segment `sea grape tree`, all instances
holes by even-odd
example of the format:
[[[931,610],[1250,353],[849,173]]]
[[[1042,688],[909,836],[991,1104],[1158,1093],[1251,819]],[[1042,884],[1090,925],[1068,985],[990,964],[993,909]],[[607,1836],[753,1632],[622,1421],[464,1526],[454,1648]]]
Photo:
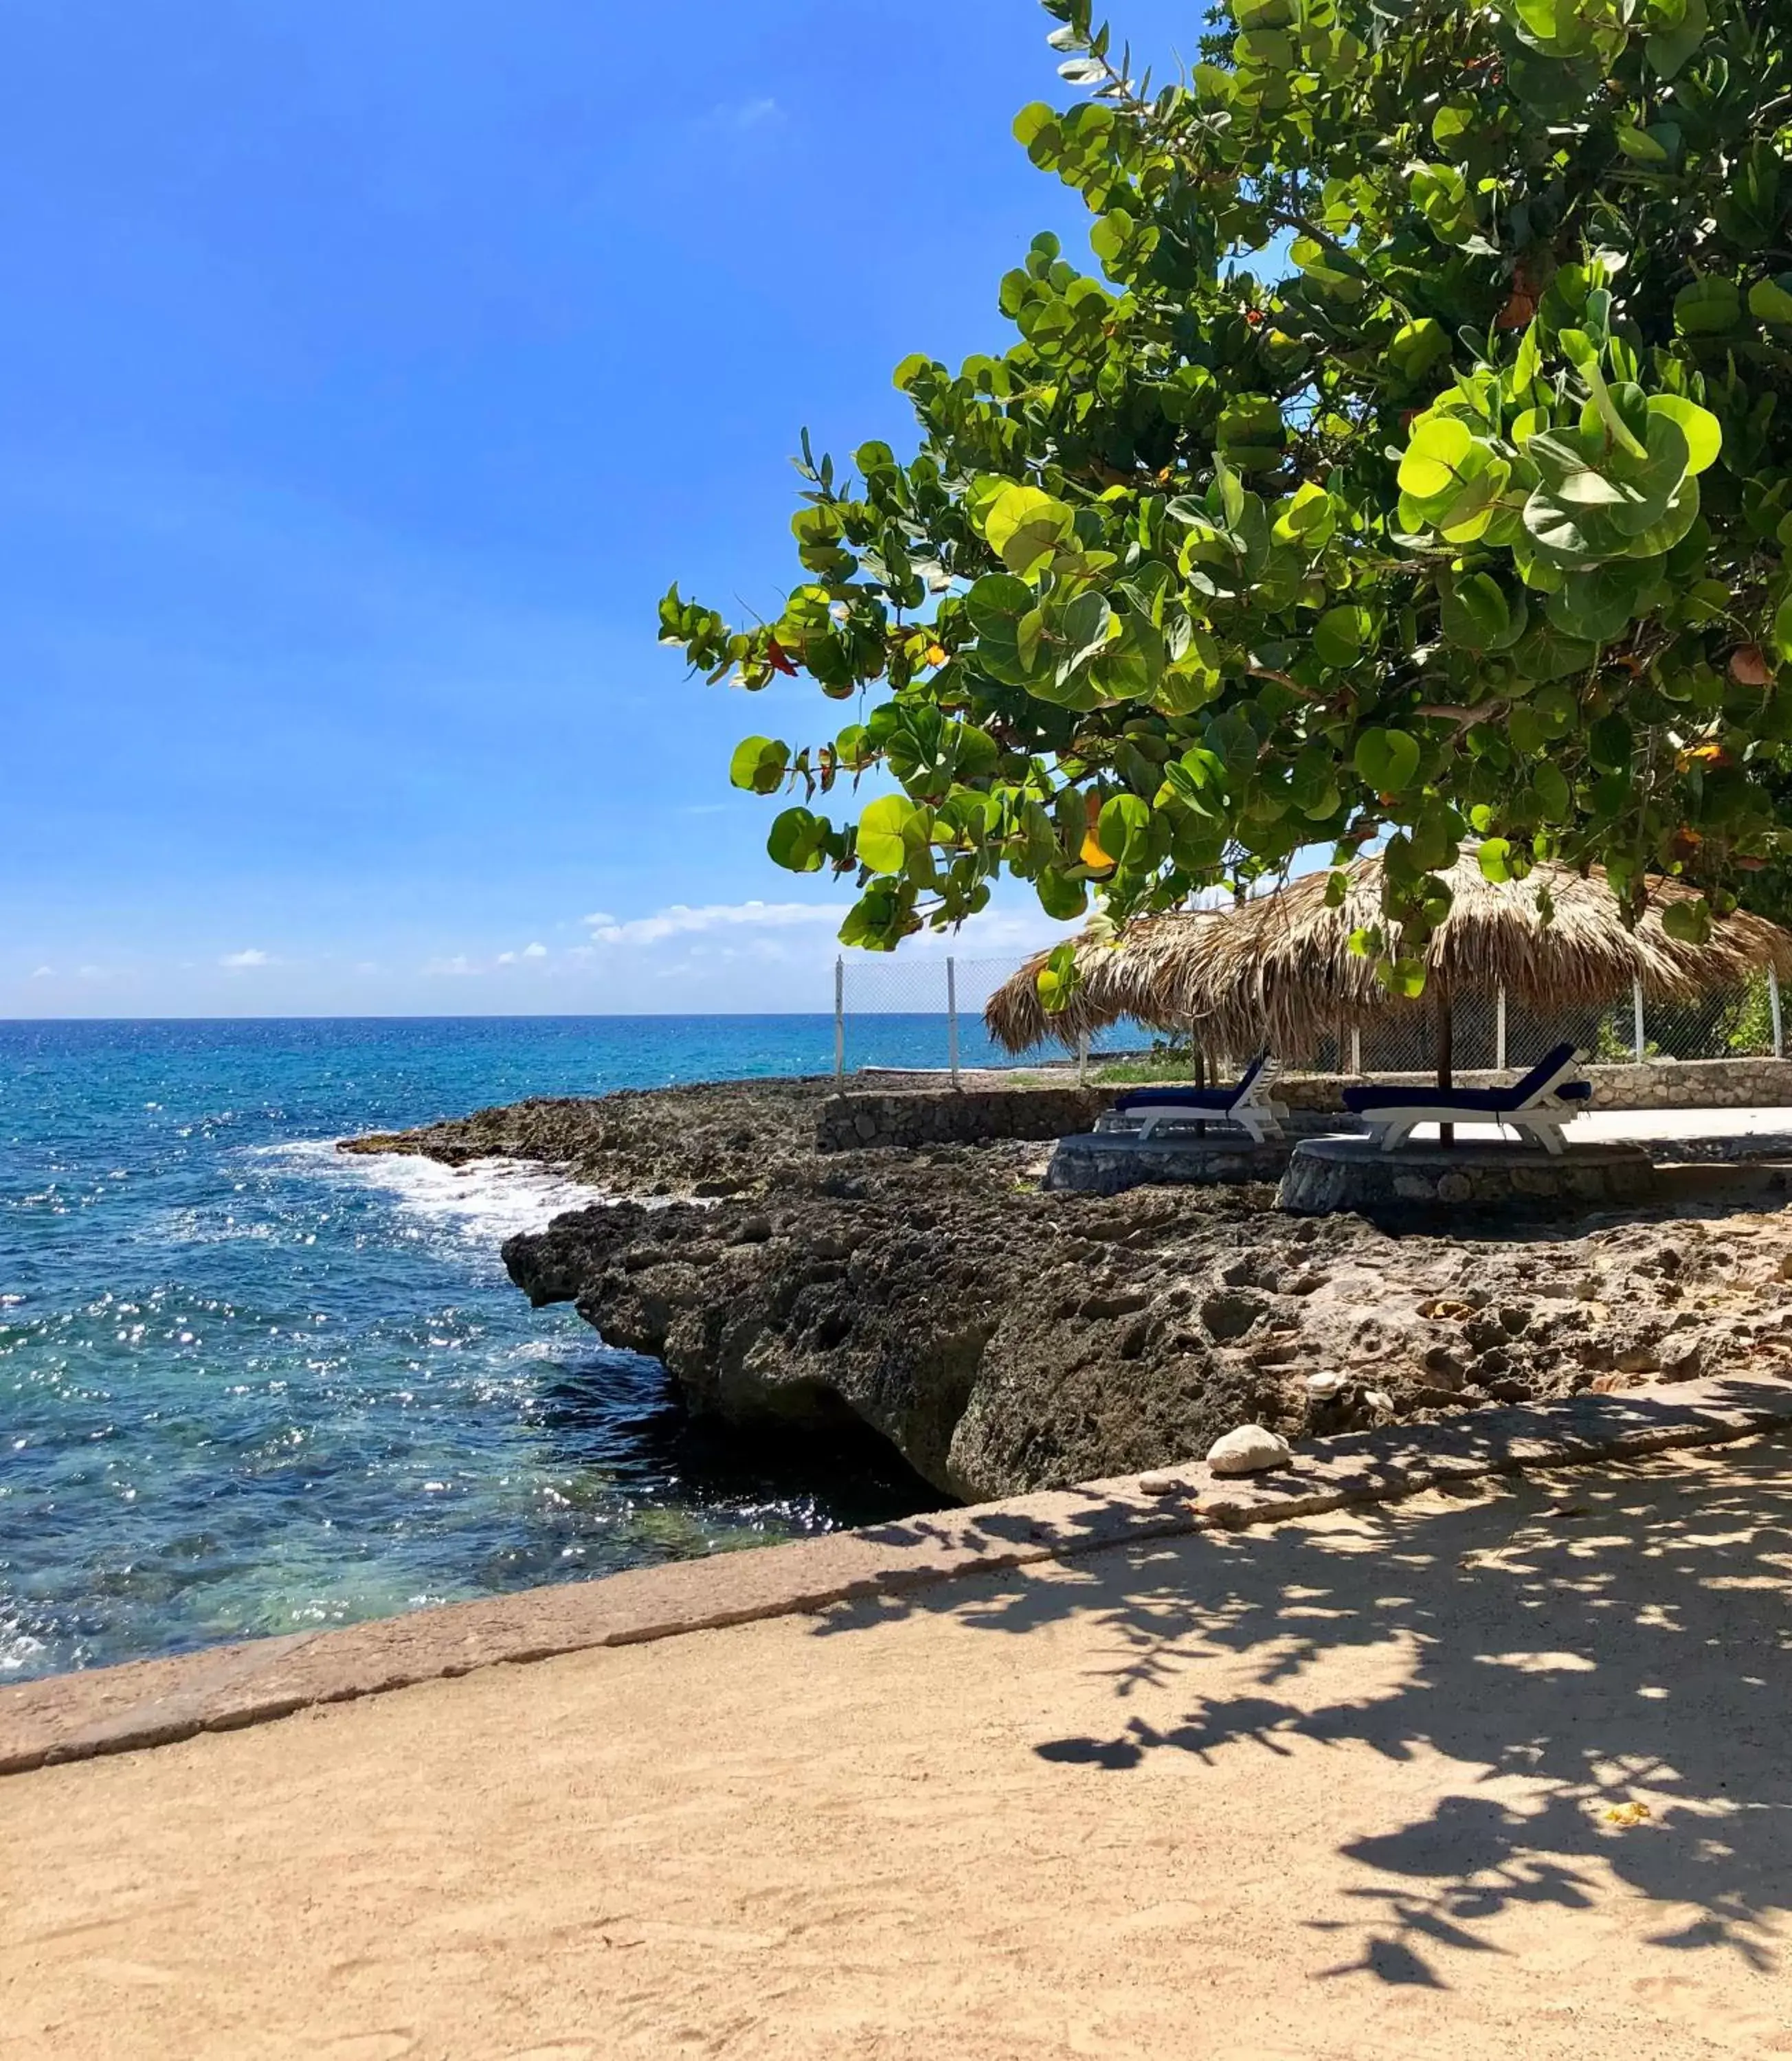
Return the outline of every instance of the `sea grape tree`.
[[[780,864],[855,874],[862,890],[841,935],[876,948],[975,912],[1003,870],[1030,882],[1052,916],[1077,915],[1096,885],[1118,918],[1285,866],[1300,848],[1385,839],[1389,901],[1411,946],[1448,905],[1438,873],[1471,838],[1494,878],[1547,857],[1603,863],[1633,908],[1663,871],[1706,888],[1666,919],[1691,933],[1792,845],[1776,796],[1792,707],[1792,0],[1233,0],[1189,75],[1156,88],[1080,0],[1044,0],[1073,106],[1025,107],[1015,127],[1029,156],[1087,202],[1095,277],[1044,235],[1000,286],[1015,342],[954,370],[918,356],[896,370],[920,430],[912,457],[868,443],[845,474],[804,444],[802,503],[792,523],[802,576],[776,622],[739,628],[671,590],[661,631],[711,678],[758,690],[782,673],[805,675],[851,719],[811,740],[750,738],[734,757],[736,784],[791,797],[769,836]],[[1417,991],[1411,958],[1385,965],[1390,983]],[[866,802],[858,777],[876,767],[894,784]]]

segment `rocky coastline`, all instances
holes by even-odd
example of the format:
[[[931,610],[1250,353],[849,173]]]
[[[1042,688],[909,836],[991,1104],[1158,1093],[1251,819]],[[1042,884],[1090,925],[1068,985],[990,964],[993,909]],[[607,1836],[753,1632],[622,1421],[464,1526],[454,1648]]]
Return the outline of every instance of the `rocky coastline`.
[[[980,1500],[1174,1463],[1247,1421],[1303,1439],[1483,1407],[1718,1371],[1778,1372],[1792,1358],[1792,1219],[1765,1196],[1587,1214],[1533,1224],[1392,1230],[1353,1216],[1295,1220],[1274,1213],[1270,1188],[1140,1188],[1115,1197],[1041,1191],[1047,1147],[1029,1142],[819,1152],[814,1138],[831,1083],[772,1080],[627,1092],[584,1101],[531,1101],[407,1133],[349,1141],[347,1151],[418,1152],[451,1165],[502,1156],[549,1165],[606,1197],[503,1246],[510,1275],[536,1305],[569,1301],[607,1342],[660,1359],[694,1410],[797,1435],[855,1419],[879,1431],[943,1497]]]

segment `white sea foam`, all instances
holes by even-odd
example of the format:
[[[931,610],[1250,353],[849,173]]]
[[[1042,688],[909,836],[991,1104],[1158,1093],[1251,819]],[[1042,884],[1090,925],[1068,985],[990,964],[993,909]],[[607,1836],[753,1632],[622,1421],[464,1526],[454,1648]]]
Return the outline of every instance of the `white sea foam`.
[[[599,1191],[537,1165],[499,1158],[477,1160],[457,1168],[411,1154],[344,1155],[329,1141],[307,1141],[266,1149],[263,1153],[333,1181],[369,1186],[391,1195],[401,1211],[471,1242],[491,1244],[515,1234],[540,1230],[555,1215],[611,1199]]]
[[[14,1619],[0,1615],[0,1676],[17,1673],[30,1666],[45,1650],[45,1642],[25,1631]]]

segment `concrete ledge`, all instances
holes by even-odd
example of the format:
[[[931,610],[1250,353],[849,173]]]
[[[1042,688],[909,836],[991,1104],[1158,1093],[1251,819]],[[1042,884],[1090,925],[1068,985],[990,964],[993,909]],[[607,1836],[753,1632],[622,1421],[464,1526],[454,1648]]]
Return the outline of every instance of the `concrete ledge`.
[[[1142,1185],[1220,1185],[1277,1182],[1285,1171],[1297,1141],[1310,1137],[1361,1131],[1357,1119],[1301,1111],[1286,1119],[1281,1141],[1253,1144],[1245,1133],[1227,1124],[1213,1123],[1201,1136],[1191,1128],[1160,1131],[1145,1140],[1136,1131],[1094,1131],[1060,1138],[1042,1183],[1047,1191],[1115,1195]]]
[[[187,1655],[58,1676],[0,1690],[0,1775],[266,1722],[312,1706],[344,1701],[501,1663],[520,1664],[591,1647],[635,1643],[904,1591],[946,1580],[1212,1526],[1239,1527],[1401,1497],[1428,1487],[1534,1467],[1624,1459],[1674,1447],[1716,1443],[1792,1423],[1792,1385],[1737,1377],[1577,1399],[1557,1406],[1489,1411],[1333,1440],[1303,1448],[1289,1470],[1246,1482],[1216,1479],[1202,1463],[1163,1471],[1176,1485],[1168,1494],[1145,1494],[1137,1475],[808,1540],[417,1612],[339,1630],[251,1641]]]
[[[1654,1163],[1642,1145],[1630,1143],[1571,1143],[1557,1156],[1533,1144],[1462,1139],[1453,1146],[1413,1141],[1386,1152],[1368,1137],[1324,1137],[1305,1140],[1294,1149],[1278,1191],[1277,1207],[1292,1214],[1315,1215],[1357,1210],[1369,1213],[1410,1207],[1523,1210],[1552,1206],[1646,1201],[1654,1191]]]

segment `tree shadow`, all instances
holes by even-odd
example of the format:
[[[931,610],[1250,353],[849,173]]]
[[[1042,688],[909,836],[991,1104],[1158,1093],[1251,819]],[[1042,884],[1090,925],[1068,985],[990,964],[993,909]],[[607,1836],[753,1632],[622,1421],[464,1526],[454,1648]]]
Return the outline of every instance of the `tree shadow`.
[[[1350,1917],[1326,1923],[1350,1949],[1326,1975],[1445,1987],[1451,1956],[1500,1951],[1479,1927],[1519,1903],[1581,1909],[1612,1879],[1662,1908],[1649,1944],[1672,1951],[1728,1949],[1754,1970],[1771,1971],[1780,1919],[1792,1911],[1792,1787],[1785,1754],[1792,1666],[1792,1436],[1778,1434],[1715,1451],[1567,1471],[1358,1511],[1347,1519],[1134,1543],[1035,1571],[975,1578],[829,1612],[817,1629],[832,1636],[919,1610],[1012,1636],[1071,1616],[1094,1625],[1117,1712],[1112,1728],[1035,1743],[1045,1762],[1123,1777],[1156,1755],[1188,1755],[1247,1782],[1251,1759],[1363,1747],[1394,1761],[1443,1755],[1461,1780],[1422,1819],[1342,1844]],[[1327,1699],[1314,1671],[1332,1655],[1392,1648],[1388,1688],[1357,1700]],[[1217,1659],[1246,1663],[1247,1692],[1203,1696],[1199,1675]],[[1476,1790],[1513,1775],[1527,1779],[1518,1804]]]

